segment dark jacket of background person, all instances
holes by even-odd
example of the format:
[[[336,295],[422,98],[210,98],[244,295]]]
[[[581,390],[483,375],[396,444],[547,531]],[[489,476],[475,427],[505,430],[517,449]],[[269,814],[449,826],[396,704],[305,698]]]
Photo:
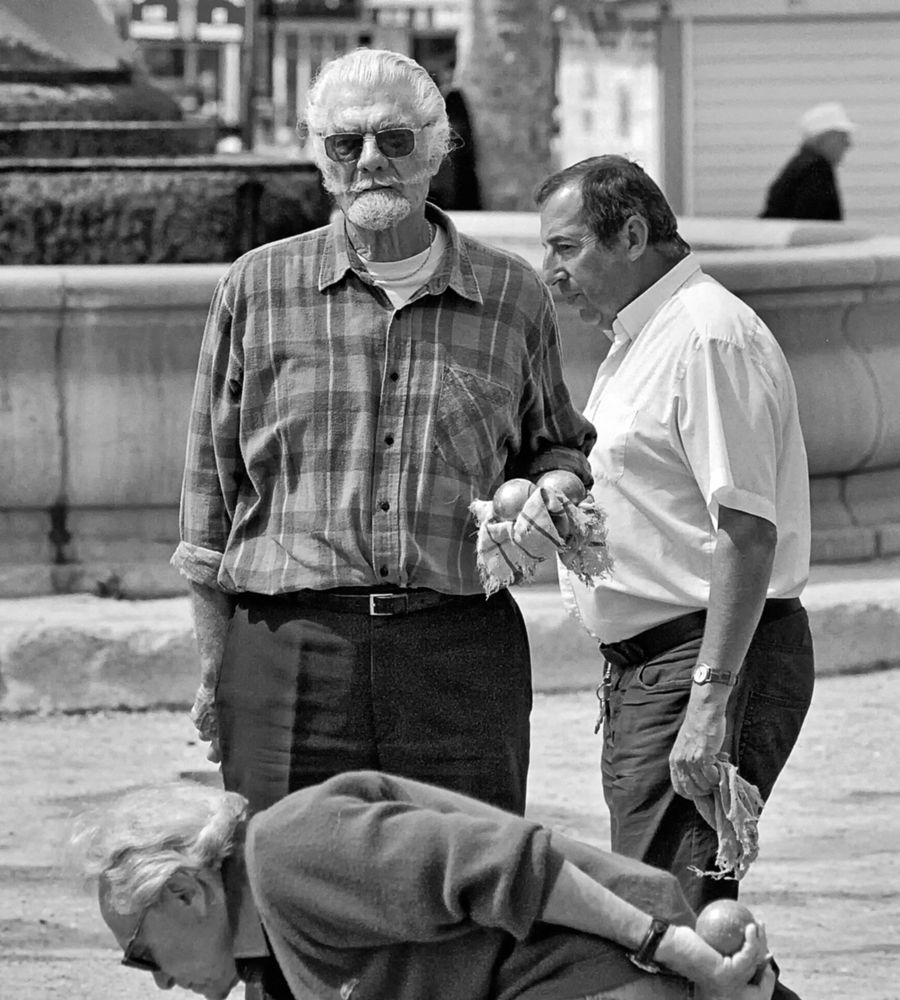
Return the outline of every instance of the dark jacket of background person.
[[[480,190],[476,167],[476,151],[471,121],[465,99],[460,89],[453,89],[444,94],[449,122],[452,130],[458,138],[456,147],[445,158],[432,181],[429,191],[429,200],[446,210],[481,210],[482,206]]]
[[[843,214],[833,166],[825,156],[804,144],[788,162],[770,186],[761,218],[776,218],[841,221]]]
[[[539,824],[443,789],[375,772],[351,772],[286,797],[250,820],[245,853],[250,886],[263,926],[294,997],[360,994],[402,1000],[557,1000],[607,991],[645,976],[628,959],[625,949],[603,938],[540,921],[539,913],[565,859],[625,900],[670,922],[694,926],[694,917],[672,875],[556,834]]]

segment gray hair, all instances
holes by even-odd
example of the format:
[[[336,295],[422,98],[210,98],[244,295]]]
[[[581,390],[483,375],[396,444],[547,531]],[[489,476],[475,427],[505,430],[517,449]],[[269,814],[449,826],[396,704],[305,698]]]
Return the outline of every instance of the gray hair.
[[[106,886],[110,907],[118,913],[133,913],[156,900],[171,877],[177,873],[217,870],[236,847],[238,830],[247,816],[247,801],[240,795],[194,783],[183,782],[141,789],[128,794],[107,805],[84,814],[76,820],[70,841],[70,857],[87,881],[98,879]]]
[[[427,158],[430,168],[435,171],[451,147],[451,132],[444,100],[437,85],[424,67],[408,56],[389,50],[359,48],[323,64],[309,89],[305,113],[299,124],[315,136],[320,135],[326,124],[327,96],[337,86],[358,86],[372,89],[380,87],[392,92],[407,90],[421,117],[419,124],[432,123],[425,134],[427,143]],[[314,154],[318,160],[321,155],[321,142],[314,143]]]

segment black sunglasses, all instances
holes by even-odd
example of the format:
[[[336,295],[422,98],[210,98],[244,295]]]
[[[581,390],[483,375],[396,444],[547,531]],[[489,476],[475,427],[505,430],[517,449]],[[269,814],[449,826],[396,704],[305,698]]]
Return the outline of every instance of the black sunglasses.
[[[144,906],[140,913],[137,923],[124,949],[121,964],[127,967],[155,973],[161,971],[159,967],[148,950],[141,952],[136,951],[136,942],[142,928],[146,916],[154,901]]]
[[[337,133],[324,136],[324,148],[329,159],[336,162],[352,162],[358,160],[362,152],[366,134],[372,134],[378,149],[385,156],[391,159],[403,158],[411,154],[415,148],[417,133],[428,125],[418,128],[400,127],[384,129],[373,133],[359,133],[355,132]]]

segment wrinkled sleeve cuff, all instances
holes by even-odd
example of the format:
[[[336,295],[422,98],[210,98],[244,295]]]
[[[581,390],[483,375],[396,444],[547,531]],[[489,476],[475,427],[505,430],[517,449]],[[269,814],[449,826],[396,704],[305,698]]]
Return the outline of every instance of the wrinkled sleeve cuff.
[[[731,486],[725,486],[713,491],[712,499],[716,504],[734,509],[764,519],[777,526],[775,505],[772,500],[757,493]]]
[[[184,577],[190,581],[214,589],[218,589],[218,575],[223,556],[221,552],[181,541],[171,559],[170,563]]]
[[[593,485],[593,479],[588,461],[584,454],[577,449],[565,447],[552,447],[535,456],[528,464],[526,474],[531,477],[536,477],[548,471],[560,469],[572,472],[580,478],[588,489]]]

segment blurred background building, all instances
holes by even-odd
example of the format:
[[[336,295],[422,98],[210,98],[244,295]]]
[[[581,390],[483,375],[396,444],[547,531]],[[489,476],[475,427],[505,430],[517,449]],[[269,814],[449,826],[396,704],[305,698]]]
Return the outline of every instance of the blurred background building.
[[[664,153],[661,172],[668,195],[683,215],[755,216],[762,207],[766,187],[799,140],[798,119],[808,107],[824,101],[841,101],[858,129],[840,172],[846,219],[876,230],[900,232],[900,120],[895,99],[900,92],[900,4],[892,0],[670,0],[665,3],[625,1],[616,5],[621,23],[656,24],[661,91],[659,126]]]
[[[892,167],[900,157],[900,127],[891,97],[900,87],[900,5],[892,0],[718,0],[574,0],[547,5],[554,23],[556,117],[552,156],[562,165],[599,151],[625,152],[640,160],[661,182],[682,214],[755,216],[769,180],[797,142],[796,121],[805,108],[822,100],[840,100],[860,127],[857,145],[841,170],[847,218],[880,229],[900,226],[899,182]],[[214,116],[225,128],[240,128],[250,89],[241,52],[248,20],[253,19],[252,113],[254,145],[303,156],[294,126],[310,80],[323,60],[363,43],[405,51],[427,66],[438,65],[455,49],[467,0],[98,0],[138,48],[151,75],[177,98],[186,112]]]
[[[880,230],[900,228],[900,121],[893,96],[900,91],[900,4],[892,0],[631,0],[549,0],[545,6],[553,21],[556,110],[551,155],[561,165],[601,151],[625,152],[640,160],[658,180],[681,214],[751,217],[759,213],[767,184],[798,141],[796,121],[807,107],[824,100],[841,101],[859,127],[856,144],[840,171],[847,219]],[[175,95],[188,113],[215,115],[224,127],[240,128],[244,114],[253,115],[254,145],[303,157],[294,126],[309,83],[323,60],[361,44],[388,47],[409,53],[426,66],[440,63],[454,50],[470,0],[200,0],[98,0],[138,47],[151,74]],[[240,51],[252,16],[254,78],[251,87]]]
[[[454,56],[465,4],[462,0],[257,0],[255,9],[251,0],[97,0],[122,35],[135,43],[152,78],[177,99],[186,113],[215,117],[226,130],[240,128],[242,115],[242,48],[248,16],[254,16],[256,78],[253,86],[254,146],[303,156],[295,126],[310,81],[323,61],[363,44],[404,51],[431,70]],[[610,16],[615,4],[579,0],[574,4],[546,5],[555,26],[555,47],[557,108],[553,154],[557,163],[568,163],[601,150],[625,152],[635,156],[656,175],[660,166],[660,141],[656,31],[652,19],[635,17],[624,23]]]

